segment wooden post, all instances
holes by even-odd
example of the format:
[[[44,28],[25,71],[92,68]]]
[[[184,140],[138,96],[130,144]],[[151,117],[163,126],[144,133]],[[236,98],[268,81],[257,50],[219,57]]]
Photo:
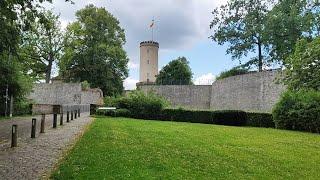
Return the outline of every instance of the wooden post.
[[[61,111],[60,118],[60,125],[63,125],[63,113]]]
[[[17,147],[17,143],[18,131],[17,133],[18,128],[17,130],[18,126],[16,125],[12,125],[12,136],[11,147]]]
[[[74,119],[77,119],[77,110],[74,110]]]
[[[69,119],[69,111],[67,111],[67,121],[65,122],[69,123],[70,122]]]
[[[80,117],[80,107],[78,110],[78,117]]]
[[[57,128],[57,114],[53,114],[53,128]]]
[[[45,114],[42,114],[41,117],[41,124],[40,133],[45,133]]]
[[[31,134],[31,138],[35,138],[36,132],[36,120],[34,117],[32,120]]]
[[[73,111],[71,109],[71,120],[73,120]]]

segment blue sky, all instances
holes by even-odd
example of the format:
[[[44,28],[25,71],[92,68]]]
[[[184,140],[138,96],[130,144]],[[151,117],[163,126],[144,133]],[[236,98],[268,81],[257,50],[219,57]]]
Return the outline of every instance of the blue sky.
[[[46,3],[45,8],[53,10],[56,14],[60,14],[61,25],[64,29],[69,23],[75,20],[75,12],[89,4],[93,4],[96,6],[105,8],[115,16],[120,22],[120,24],[125,30],[127,42],[124,48],[127,52],[130,60],[129,65],[130,72],[129,77],[125,80],[124,85],[126,89],[133,89],[139,78],[139,42],[151,39],[151,34],[149,26],[153,18],[155,19],[154,39],[159,42],[160,46],[159,55],[159,69],[170,61],[180,56],[185,56],[190,63],[191,68],[194,74],[194,80],[196,84],[210,84],[219,73],[240,63],[237,61],[232,61],[230,55],[226,55],[227,46],[220,46],[208,38],[212,33],[209,26],[212,17],[211,13],[214,8],[224,4],[227,0],[165,0],[161,1],[139,0],[101,0],[75,1],[74,5],[67,3],[63,0],[54,0],[52,4]]]

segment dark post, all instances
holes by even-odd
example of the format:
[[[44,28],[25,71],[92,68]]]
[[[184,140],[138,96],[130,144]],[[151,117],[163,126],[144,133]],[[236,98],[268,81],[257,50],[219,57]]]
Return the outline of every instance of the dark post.
[[[67,111],[67,121],[65,122],[69,123],[70,122],[69,119],[69,111]]]
[[[12,138],[11,147],[17,147],[17,139],[18,135],[17,128],[19,126],[15,125],[12,125]]]
[[[74,110],[74,119],[77,119],[77,110]]]
[[[35,138],[36,132],[36,120],[34,117],[32,120],[31,136],[31,138]]]
[[[78,117],[80,117],[80,107],[78,110]]]
[[[60,125],[63,125],[63,112],[61,112],[60,117]]]
[[[73,120],[73,111],[71,109],[71,120]]]
[[[57,128],[57,114],[53,114],[53,128]]]
[[[42,114],[41,119],[41,126],[40,133],[44,133],[45,131],[45,114]]]

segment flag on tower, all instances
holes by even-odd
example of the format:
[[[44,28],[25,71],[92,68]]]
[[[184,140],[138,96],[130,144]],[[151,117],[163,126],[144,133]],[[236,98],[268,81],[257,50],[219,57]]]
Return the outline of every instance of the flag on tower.
[[[150,26],[151,29],[154,25],[154,20],[152,20],[152,22]]]

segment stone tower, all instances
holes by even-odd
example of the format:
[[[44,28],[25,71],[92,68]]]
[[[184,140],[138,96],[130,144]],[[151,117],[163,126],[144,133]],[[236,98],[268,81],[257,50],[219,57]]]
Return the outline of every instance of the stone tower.
[[[156,75],[158,75],[158,56],[159,44],[158,42],[150,41],[144,41],[140,43],[140,83],[154,83],[156,80]]]

